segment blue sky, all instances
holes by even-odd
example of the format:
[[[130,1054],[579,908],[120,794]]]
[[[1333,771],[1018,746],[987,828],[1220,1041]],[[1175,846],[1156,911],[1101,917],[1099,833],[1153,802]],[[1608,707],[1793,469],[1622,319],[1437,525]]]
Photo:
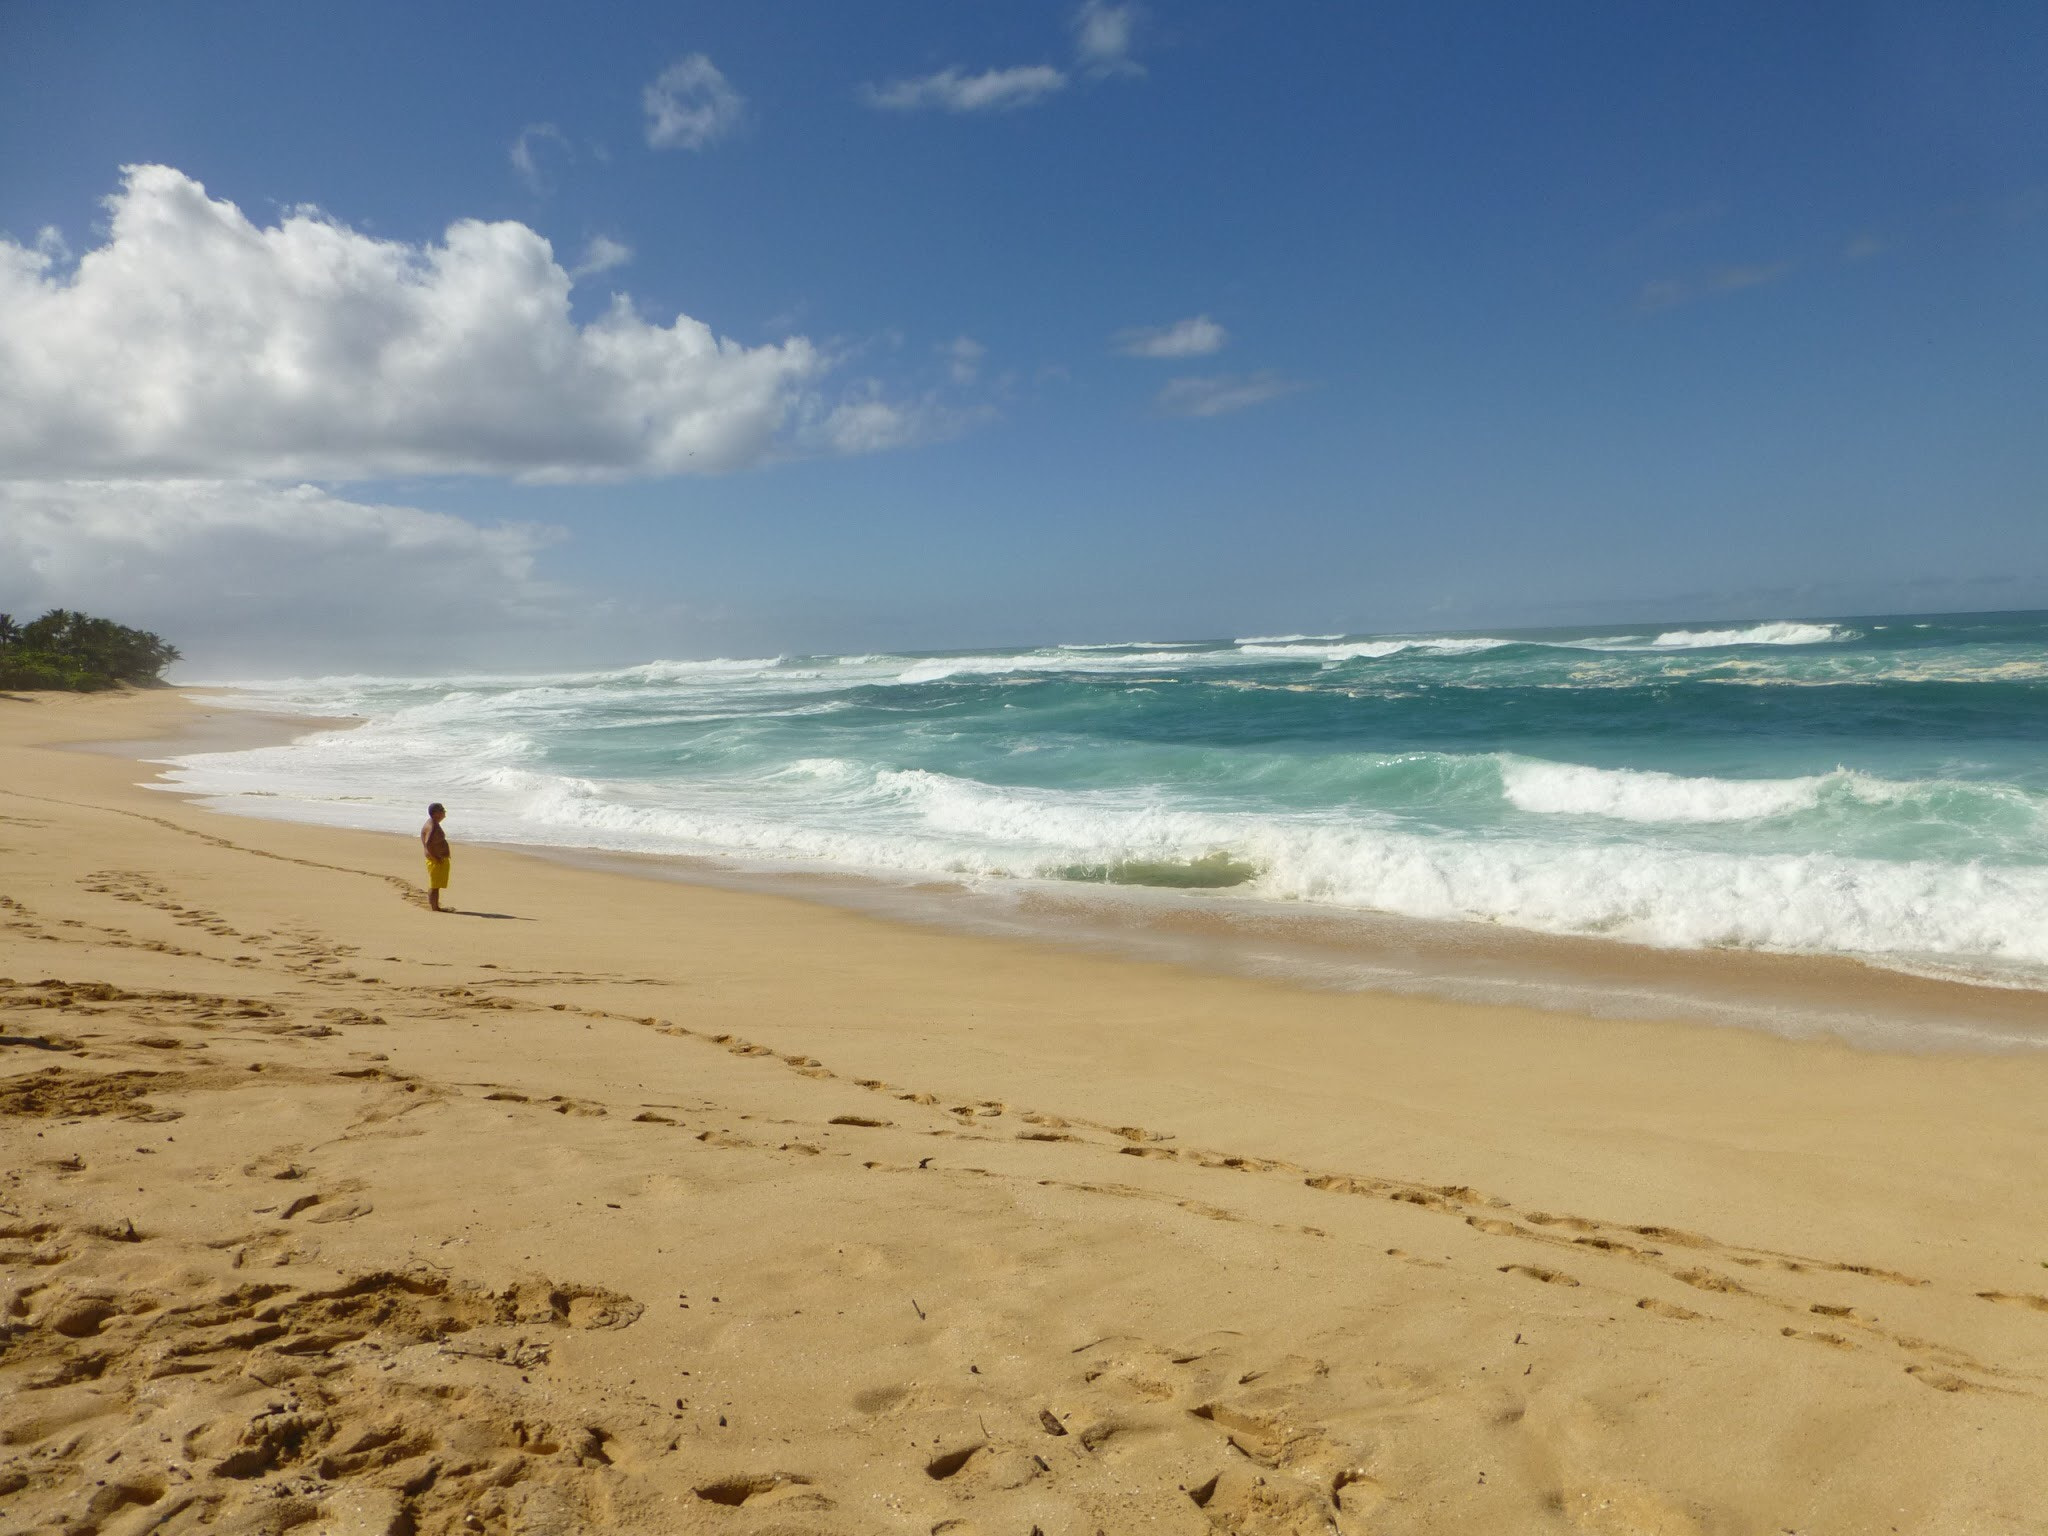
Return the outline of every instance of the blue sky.
[[[0,423],[0,606],[123,606],[217,667],[399,668],[1072,640],[2048,606],[2048,13],[2029,5],[1448,6],[1009,3],[308,6],[11,2],[0,11],[0,226],[15,254],[1,304]],[[474,261],[436,288],[426,278],[458,220],[491,227]],[[732,345],[714,357],[667,331],[682,314]],[[634,318],[604,341],[615,294]]]

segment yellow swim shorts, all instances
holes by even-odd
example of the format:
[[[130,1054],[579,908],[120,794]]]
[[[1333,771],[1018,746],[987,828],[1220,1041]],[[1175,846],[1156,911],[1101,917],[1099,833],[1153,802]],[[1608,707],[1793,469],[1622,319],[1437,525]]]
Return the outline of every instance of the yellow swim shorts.
[[[429,888],[435,890],[447,889],[449,885],[450,869],[450,858],[434,859],[430,858],[426,861],[427,867]]]

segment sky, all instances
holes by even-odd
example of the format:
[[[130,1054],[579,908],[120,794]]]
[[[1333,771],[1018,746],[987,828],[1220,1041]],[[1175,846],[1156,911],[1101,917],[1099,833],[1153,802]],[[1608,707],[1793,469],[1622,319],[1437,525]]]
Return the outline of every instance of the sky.
[[[1092,641],[2048,607],[2048,11],[2035,4],[1276,4],[1199,0],[749,0],[748,5],[7,0],[0,7],[0,610],[78,607],[157,630],[186,651],[185,676],[570,668],[670,657],[919,650]]]

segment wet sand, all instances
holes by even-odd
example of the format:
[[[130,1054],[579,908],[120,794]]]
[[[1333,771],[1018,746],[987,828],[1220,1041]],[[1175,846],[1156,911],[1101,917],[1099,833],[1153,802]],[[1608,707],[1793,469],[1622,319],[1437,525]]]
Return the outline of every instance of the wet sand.
[[[2048,1063],[2038,1052],[1906,1054],[1717,1026],[1330,990],[898,922],[777,894],[662,882],[463,844],[458,805],[453,915],[424,911],[414,838],[228,818],[135,785],[147,769],[55,743],[165,741],[205,711],[169,693],[0,704],[0,1307],[0,1504],[9,1530],[951,1532],[2012,1532],[2048,1530]]]

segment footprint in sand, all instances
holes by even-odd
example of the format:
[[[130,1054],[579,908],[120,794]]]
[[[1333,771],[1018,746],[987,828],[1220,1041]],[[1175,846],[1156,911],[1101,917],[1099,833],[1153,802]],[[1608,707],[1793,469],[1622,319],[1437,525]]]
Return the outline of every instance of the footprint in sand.
[[[810,1479],[797,1473],[745,1473],[730,1475],[696,1486],[693,1491],[698,1499],[721,1506],[757,1508],[772,1503],[788,1503],[793,1496],[806,1493],[810,1488]],[[813,1493],[811,1498],[821,1505],[825,1502]]]
[[[1780,1331],[1783,1337],[1805,1341],[1843,1350],[1850,1350],[1856,1347],[1850,1340],[1840,1335],[1828,1332],[1797,1329],[1786,1325]]]
[[[1525,1228],[1511,1221],[1473,1215],[1465,1218],[1466,1224],[1488,1235],[1519,1237],[1530,1237],[1535,1235]]]
[[[2012,1293],[1993,1290],[1978,1292],[1978,1298],[2004,1305],[2016,1306],[2048,1314],[2048,1297],[2029,1293]]]
[[[1677,1304],[1653,1297],[1647,1297],[1639,1300],[1636,1304],[1638,1308],[1654,1315],[1682,1321],[1697,1320],[1703,1315]]]
[[[1498,1265],[1498,1272],[1520,1274],[1545,1284],[1572,1287],[1578,1287],[1581,1283],[1576,1277],[1539,1266],[1523,1264]]]
[[[1728,1294],[1746,1295],[1751,1294],[1747,1288],[1731,1278],[1713,1271],[1702,1269],[1673,1271],[1673,1278],[1697,1289]]]
[[[1527,1220],[1537,1226],[1558,1226],[1574,1232],[1593,1233],[1599,1231],[1599,1224],[1581,1218],[1538,1211],[1528,1213]],[[1643,1234],[1645,1229],[1631,1229]]]
[[[1927,1365],[1913,1365],[1905,1368],[1907,1374],[1924,1385],[1946,1393],[1957,1393],[1988,1390],[1979,1384],[1950,1371]]]
[[[25,1394],[1,1402],[0,1475],[14,1529],[143,1529],[125,1511],[148,1505],[147,1527],[458,1530],[466,1512],[486,1529],[584,1529],[604,1526],[599,1509],[586,1506],[587,1472],[611,1464],[609,1431],[587,1422],[549,1424],[544,1399],[523,1400],[509,1381],[484,1392],[452,1381],[421,1383],[385,1373],[397,1350],[432,1344],[439,1353],[529,1371],[547,1363],[546,1345],[489,1330],[533,1326],[588,1329],[626,1326],[639,1316],[639,1304],[610,1292],[534,1281],[501,1293],[423,1273],[377,1272],[308,1291],[283,1283],[192,1282],[187,1272],[174,1292],[57,1280],[24,1297],[11,1319],[10,1367],[23,1370]],[[75,1383],[91,1383],[85,1411],[50,1417],[32,1399]],[[152,1417],[147,1435],[132,1428],[143,1403]],[[202,1494],[204,1507],[191,1519],[176,1519]]]

